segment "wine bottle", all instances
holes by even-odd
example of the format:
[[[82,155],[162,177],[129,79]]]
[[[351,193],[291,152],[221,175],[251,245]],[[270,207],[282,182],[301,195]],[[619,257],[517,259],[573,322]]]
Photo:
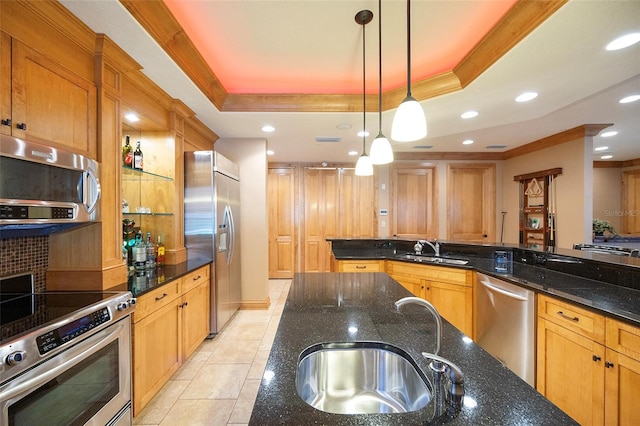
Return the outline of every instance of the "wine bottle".
[[[159,234],[157,238],[156,249],[156,262],[157,266],[159,266],[164,265],[165,259],[165,248],[164,243],[162,243],[161,237]]]
[[[130,136],[126,134],[125,139],[125,145],[123,146],[122,153],[122,157],[123,165],[127,167],[132,167],[133,157],[133,149],[130,144]]]
[[[133,258],[134,266],[136,270],[142,270],[146,268],[147,252],[146,245],[143,240],[141,231],[138,231],[135,239],[135,243],[132,249]]]
[[[141,170],[143,170],[143,153],[140,146],[141,142],[137,140],[136,147],[136,148],[133,154],[133,168]]]

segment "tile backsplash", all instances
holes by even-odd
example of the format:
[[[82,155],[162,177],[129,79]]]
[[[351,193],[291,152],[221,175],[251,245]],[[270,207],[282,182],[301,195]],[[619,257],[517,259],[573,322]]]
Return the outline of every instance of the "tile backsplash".
[[[49,236],[30,236],[28,237],[21,237],[0,239],[0,276],[8,276],[24,272],[33,272],[34,276],[34,286],[36,292],[41,292],[45,290],[46,274],[48,266]]]

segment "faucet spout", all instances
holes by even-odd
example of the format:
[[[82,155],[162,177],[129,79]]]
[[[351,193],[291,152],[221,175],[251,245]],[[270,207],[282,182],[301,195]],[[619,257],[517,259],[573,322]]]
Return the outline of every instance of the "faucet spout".
[[[421,298],[415,297],[405,297],[395,302],[396,309],[399,313],[401,307],[407,304],[413,303],[424,307],[434,316],[436,323],[436,346],[435,355],[439,354],[441,344],[442,322],[441,317],[436,308],[432,304],[425,300]]]
[[[416,253],[420,254],[422,253],[422,249],[425,244],[431,247],[434,251],[435,256],[438,257],[440,256],[440,245],[436,238],[433,243],[432,243],[427,240],[421,240],[417,241],[416,245],[414,245],[414,249]]]
[[[461,407],[463,402],[464,394],[464,375],[461,370],[457,365],[446,359],[437,355],[424,352],[421,354],[427,359],[444,364],[444,368],[438,365],[430,364],[430,368],[436,373],[442,372],[447,373],[450,385],[446,392],[447,402],[456,407]]]

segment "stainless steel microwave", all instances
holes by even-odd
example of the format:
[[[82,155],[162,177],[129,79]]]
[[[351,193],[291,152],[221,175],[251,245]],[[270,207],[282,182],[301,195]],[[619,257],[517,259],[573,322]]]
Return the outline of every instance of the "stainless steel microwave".
[[[97,162],[82,155],[7,135],[0,135],[0,235],[5,234],[8,229],[51,224],[55,225],[78,224],[100,220],[100,197],[99,166]]]

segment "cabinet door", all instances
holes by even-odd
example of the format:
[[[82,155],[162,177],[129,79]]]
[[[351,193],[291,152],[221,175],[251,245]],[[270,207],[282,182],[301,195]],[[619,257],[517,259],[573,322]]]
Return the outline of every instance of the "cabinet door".
[[[364,260],[360,261],[338,261],[338,272],[384,272],[384,261],[368,260]]]
[[[189,291],[183,296],[181,305],[183,324],[182,330],[183,352],[183,359],[188,358],[197,348],[209,334],[209,328],[210,302],[209,298],[210,294],[210,288],[209,281],[206,281]]]
[[[12,127],[7,120],[11,120],[11,37],[4,32],[0,32],[0,119],[2,120],[2,124],[0,124],[0,133],[10,135]]]
[[[180,299],[174,299],[171,303],[156,311],[134,324],[133,329],[133,397],[134,416],[137,415],[178,369],[182,362],[181,355],[182,350],[179,331],[181,326],[181,311],[179,307]]]
[[[329,272],[331,268],[331,245],[325,238],[338,236],[338,194],[339,180],[336,170],[304,169],[304,184],[305,211],[304,218],[303,250],[304,262],[303,268],[304,272]]]
[[[291,168],[281,168],[277,169],[269,169],[268,174],[269,236],[269,278],[292,278],[295,271],[295,250],[296,246],[295,219],[295,170]]]
[[[583,426],[604,424],[604,347],[590,339],[544,319],[538,317],[537,364],[537,390]]]
[[[54,142],[76,150],[84,151],[92,157],[96,156],[96,140],[97,100],[95,85],[77,76],[36,51],[15,40],[12,44],[12,105],[13,135]],[[24,124],[26,128],[21,130],[16,126]]]
[[[640,392],[640,362],[609,349],[606,349],[606,356],[607,368],[605,368],[605,424],[610,425],[640,425],[640,411],[637,406],[638,395]]]
[[[437,216],[435,175],[433,167],[422,167],[395,165],[390,169],[390,201],[391,209],[389,218],[391,227],[391,234],[400,237],[414,236],[418,235],[422,236],[437,237]]]
[[[425,299],[431,302],[438,311],[440,315],[461,331],[467,335],[472,336],[472,306],[473,298],[472,287],[425,280]]]

